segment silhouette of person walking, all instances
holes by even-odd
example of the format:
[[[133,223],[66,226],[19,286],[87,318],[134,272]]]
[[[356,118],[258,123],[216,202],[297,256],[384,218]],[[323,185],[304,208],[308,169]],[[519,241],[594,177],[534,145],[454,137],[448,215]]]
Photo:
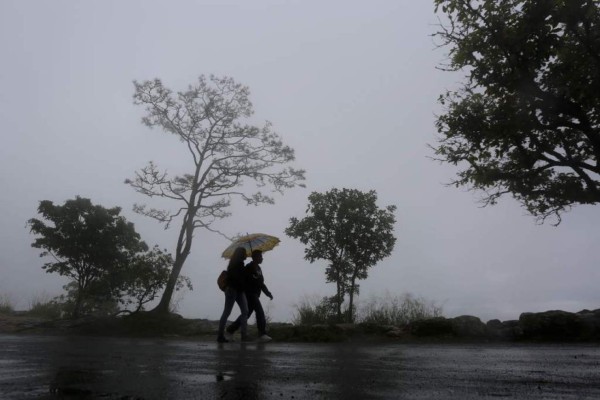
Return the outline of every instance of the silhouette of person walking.
[[[245,294],[245,273],[244,261],[246,258],[246,251],[242,246],[235,249],[227,268],[227,285],[225,289],[225,305],[219,323],[217,342],[222,343],[230,342],[225,338],[224,333],[227,320],[232,310],[234,303],[238,303],[241,313],[239,320],[239,326],[241,330],[242,341],[247,340],[247,324],[248,306]]]
[[[242,313],[227,329],[228,335],[232,335],[237,329],[241,327],[245,320],[251,316],[252,312],[255,312],[259,337],[259,341],[266,342],[273,339],[266,334],[266,320],[264,311],[260,299],[261,292],[264,292],[272,301],[273,297],[264,282],[264,278],[260,265],[263,261],[262,251],[255,249],[252,253],[252,261],[247,264],[244,269],[245,285],[245,291],[248,304],[248,312],[246,316]],[[244,335],[242,329],[242,337]]]

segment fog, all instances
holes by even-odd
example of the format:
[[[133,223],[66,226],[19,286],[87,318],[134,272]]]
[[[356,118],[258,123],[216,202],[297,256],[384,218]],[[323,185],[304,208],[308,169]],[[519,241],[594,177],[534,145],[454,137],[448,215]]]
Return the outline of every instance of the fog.
[[[280,246],[264,255],[263,272],[275,300],[264,302],[272,321],[289,321],[299,300],[335,294],[334,284],[325,284],[325,261],[311,264],[303,259],[303,245],[283,234],[290,217],[303,217],[309,193],[337,188],[376,189],[380,206],[397,205],[394,254],[374,267],[362,285],[359,304],[374,296],[411,293],[442,305],[446,317],[468,314],[483,318],[516,319],[522,311],[598,309],[600,272],[595,248],[600,230],[600,214],[594,206],[577,207],[565,215],[560,226],[540,225],[508,196],[496,206],[482,208],[477,193],[446,186],[458,169],[435,162],[427,145],[436,143],[435,115],[442,112],[436,98],[445,90],[456,87],[464,75],[435,69],[445,58],[445,50],[438,48],[431,36],[438,22],[431,1],[318,2],[314,1],[126,1],[79,2],[3,0],[0,4],[0,47],[3,51],[0,78],[0,187],[0,295],[8,296],[19,309],[26,309],[34,297],[59,295],[67,279],[46,273],[25,221],[35,216],[40,199],[60,203],[79,195],[105,207],[119,206],[147,243],[174,251],[177,228],[168,229],[132,211],[133,203],[152,203],[122,182],[151,160],[172,173],[189,171],[191,163],[185,148],[174,136],[141,125],[142,109],[132,104],[133,80],[160,78],[172,90],[184,90],[202,74],[227,75],[250,87],[257,124],[269,119],[286,144],[296,149],[296,166],[307,170],[307,189],[295,188],[276,198],[276,203],[255,208],[235,203],[230,217],[215,226],[228,235],[259,231],[280,237]],[[226,262],[219,256],[229,241],[214,233],[198,230],[182,273],[190,278],[195,290],[175,295],[179,312],[186,317],[218,319],[224,298],[215,282]]]

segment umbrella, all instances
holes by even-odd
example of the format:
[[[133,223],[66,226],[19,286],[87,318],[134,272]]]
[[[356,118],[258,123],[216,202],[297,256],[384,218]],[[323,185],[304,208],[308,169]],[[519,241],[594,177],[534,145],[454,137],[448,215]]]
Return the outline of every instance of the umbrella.
[[[232,257],[234,250],[238,247],[244,247],[248,256],[250,256],[252,251],[255,250],[268,251],[274,248],[280,241],[277,237],[261,233],[253,233],[240,237],[232,242],[222,253],[222,257],[228,259]]]

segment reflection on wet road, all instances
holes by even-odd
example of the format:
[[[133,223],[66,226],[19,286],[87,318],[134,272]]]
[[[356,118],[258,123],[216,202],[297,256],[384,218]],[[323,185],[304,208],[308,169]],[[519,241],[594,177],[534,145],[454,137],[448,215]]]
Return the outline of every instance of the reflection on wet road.
[[[501,397],[523,399],[563,399],[600,398],[600,347],[589,345],[556,346],[518,345],[486,345],[326,344],[230,343],[222,345],[212,342],[168,340],[24,336],[0,335],[0,399],[213,399],[395,399],[399,398],[442,399],[494,398]]]

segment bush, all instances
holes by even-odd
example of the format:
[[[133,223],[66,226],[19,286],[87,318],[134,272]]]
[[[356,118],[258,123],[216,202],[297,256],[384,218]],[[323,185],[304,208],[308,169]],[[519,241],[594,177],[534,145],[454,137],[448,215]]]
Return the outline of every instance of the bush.
[[[9,315],[7,314],[12,314],[14,311],[14,307],[12,302],[8,295],[3,294],[5,295],[0,295],[0,314]]]
[[[382,298],[378,297],[371,298],[364,306],[359,306],[357,322],[381,325],[386,325],[403,326],[417,320],[432,318],[442,316],[442,307],[421,297],[414,297],[411,293],[399,296],[393,296],[388,293]]]
[[[30,307],[28,311],[28,315],[44,318],[51,319],[57,319],[61,318],[64,313],[64,305],[56,299],[51,299],[46,293],[41,295],[35,295],[30,302]]]
[[[319,300],[312,300],[306,297],[295,306],[297,311],[292,320],[293,325],[307,325],[330,324],[339,322],[336,310],[336,305],[332,298],[324,297]]]
[[[388,293],[382,297],[373,297],[366,304],[357,306],[356,322],[377,325],[385,325],[404,326],[414,321],[442,316],[442,307],[421,297],[416,297],[411,294],[407,294],[399,296],[393,296]],[[335,299],[327,297],[320,299],[310,299],[306,297],[295,306],[296,312],[292,320],[293,325],[306,325],[333,324],[343,322],[349,310],[344,310],[341,322],[337,315]]]

